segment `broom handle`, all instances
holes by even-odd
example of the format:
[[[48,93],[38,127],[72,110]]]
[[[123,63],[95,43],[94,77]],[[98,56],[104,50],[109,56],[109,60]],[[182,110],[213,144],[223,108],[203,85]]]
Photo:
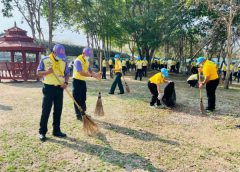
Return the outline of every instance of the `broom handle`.
[[[121,73],[123,77],[124,82],[126,83],[123,72],[121,70]]]
[[[201,82],[201,72],[198,72],[199,76],[199,86]],[[203,89],[199,88],[200,92],[200,97],[202,100],[202,90]]]
[[[84,112],[80,106],[76,101],[67,88],[65,88],[65,90],[69,96],[74,102],[76,106],[77,106],[81,113],[82,112],[84,115]],[[59,78],[53,70],[53,74],[58,81],[60,85],[61,84],[62,86],[62,84]]]

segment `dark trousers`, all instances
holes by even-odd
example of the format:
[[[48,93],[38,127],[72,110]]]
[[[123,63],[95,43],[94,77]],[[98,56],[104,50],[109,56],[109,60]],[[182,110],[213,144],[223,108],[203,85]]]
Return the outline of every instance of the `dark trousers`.
[[[217,80],[211,80],[206,84],[206,88],[208,100],[208,105],[207,109],[212,110],[216,109],[215,108],[216,97],[215,93],[218,85],[219,83],[219,79],[215,79]]]
[[[121,79],[122,74],[120,73],[116,73],[115,76],[115,78],[110,90],[110,93],[114,93],[115,90],[117,85],[118,85],[120,92],[120,93],[124,93],[124,90]]]
[[[227,79],[226,78],[226,71],[223,71],[224,76],[223,80]]]
[[[150,106],[154,106],[155,104],[156,102],[158,107],[159,106],[161,105],[160,100],[156,97],[158,97],[157,85],[152,83],[148,82],[148,87],[152,95],[152,97],[150,101]]]
[[[146,78],[147,74],[147,66],[143,66],[143,76],[145,76]]]
[[[197,87],[198,81],[199,80],[190,80],[186,82],[192,87]]]
[[[63,88],[59,87],[61,86],[56,86],[44,84],[42,91],[43,93],[42,112],[40,122],[40,126],[39,133],[42,134],[46,134],[48,130],[47,126],[52,106],[53,105],[54,105],[53,112],[53,132],[59,132],[60,130],[60,124],[62,111],[63,101]]]
[[[240,72],[238,72],[238,84],[240,80]]]
[[[139,76],[140,78],[140,82],[142,79],[142,69],[137,69],[135,77],[135,79],[136,81]]]
[[[73,96],[76,101],[80,106],[85,113],[86,110],[86,93],[87,91],[86,82],[82,80],[74,79],[73,80]],[[74,103],[74,107],[76,116],[80,116],[82,115],[80,111],[76,105]]]
[[[112,74],[113,65],[109,65],[110,69],[110,77],[113,78],[113,72]]]
[[[128,67],[124,66],[122,68],[124,76],[126,74],[127,68]]]
[[[106,67],[103,67],[102,70],[102,79],[106,79]]]

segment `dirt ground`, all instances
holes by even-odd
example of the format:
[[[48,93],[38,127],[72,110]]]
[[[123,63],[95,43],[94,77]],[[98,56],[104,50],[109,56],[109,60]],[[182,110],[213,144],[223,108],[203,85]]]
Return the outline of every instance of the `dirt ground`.
[[[48,142],[42,143],[38,140],[38,132],[42,98],[42,84],[38,82],[26,82],[20,83],[8,82],[0,83],[0,171],[110,171],[132,171],[136,172],[145,171],[219,171],[240,171],[240,128],[235,127],[240,123],[240,87],[233,87],[229,90],[225,90],[220,86],[217,90],[217,109],[215,113],[204,116],[199,113],[199,94],[198,89],[189,87],[186,83],[186,78],[179,75],[170,75],[170,79],[176,83],[177,105],[175,109],[151,109],[148,104],[150,95],[147,85],[147,77],[142,82],[133,80],[131,75],[126,78],[132,93],[121,95],[108,95],[109,90],[112,80],[107,80],[100,82],[92,80],[87,80],[88,89],[87,98],[88,114],[92,116],[99,126],[101,133],[95,137],[87,137],[82,130],[82,123],[76,120],[71,99],[65,93],[61,129],[69,135],[66,139],[60,139],[52,136],[52,115],[49,120]],[[99,89],[102,93],[102,97],[105,113],[105,117],[97,117],[93,115]],[[206,106],[206,95],[204,89],[204,102]]]

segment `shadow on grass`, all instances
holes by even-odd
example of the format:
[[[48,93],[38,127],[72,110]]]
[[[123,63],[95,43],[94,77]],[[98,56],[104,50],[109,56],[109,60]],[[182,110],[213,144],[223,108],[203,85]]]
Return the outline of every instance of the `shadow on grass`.
[[[115,131],[115,132],[123,134],[134,138],[137,139],[145,141],[157,141],[168,144],[172,145],[176,145],[179,146],[179,143],[174,141],[161,138],[159,136],[154,134],[147,131],[142,130],[136,131],[138,130],[131,129],[117,125],[109,123],[96,120],[101,126],[102,127],[106,129]]]
[[[0,110],[9,111],[13,110],[12,107],[13,106],[8,106],[0,104]]]
[[[99,145],[91,144],[87,142],[86,142],[69,137],[64,140],[58,140],[51,138],[48,139],[48,141],[54,143],[62,145],[69,148],[80,152],[90,154],[88,155],[98,156],[101,160],[123,168],[127,166],[129,167],[129,166],[133,169],[139,169],[151,171],[156,172],[161,172],[164,170],[159,169],[152,165],[151,161],[148,160],[142,157],[135,153],[123,153],[119,151],[115,150],[114,150],[110,147],[104,147]]]

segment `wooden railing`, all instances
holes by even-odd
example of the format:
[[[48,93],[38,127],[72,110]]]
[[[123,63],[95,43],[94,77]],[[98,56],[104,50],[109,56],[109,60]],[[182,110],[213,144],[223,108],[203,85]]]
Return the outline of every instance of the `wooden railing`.
[[[23,80],[36,80],[37,78],[36,73],[38,63],[32,62],[26,63],[26,69],[24,69],[23,64],[22,62],[0,62],[0,80],[3,79]]]

